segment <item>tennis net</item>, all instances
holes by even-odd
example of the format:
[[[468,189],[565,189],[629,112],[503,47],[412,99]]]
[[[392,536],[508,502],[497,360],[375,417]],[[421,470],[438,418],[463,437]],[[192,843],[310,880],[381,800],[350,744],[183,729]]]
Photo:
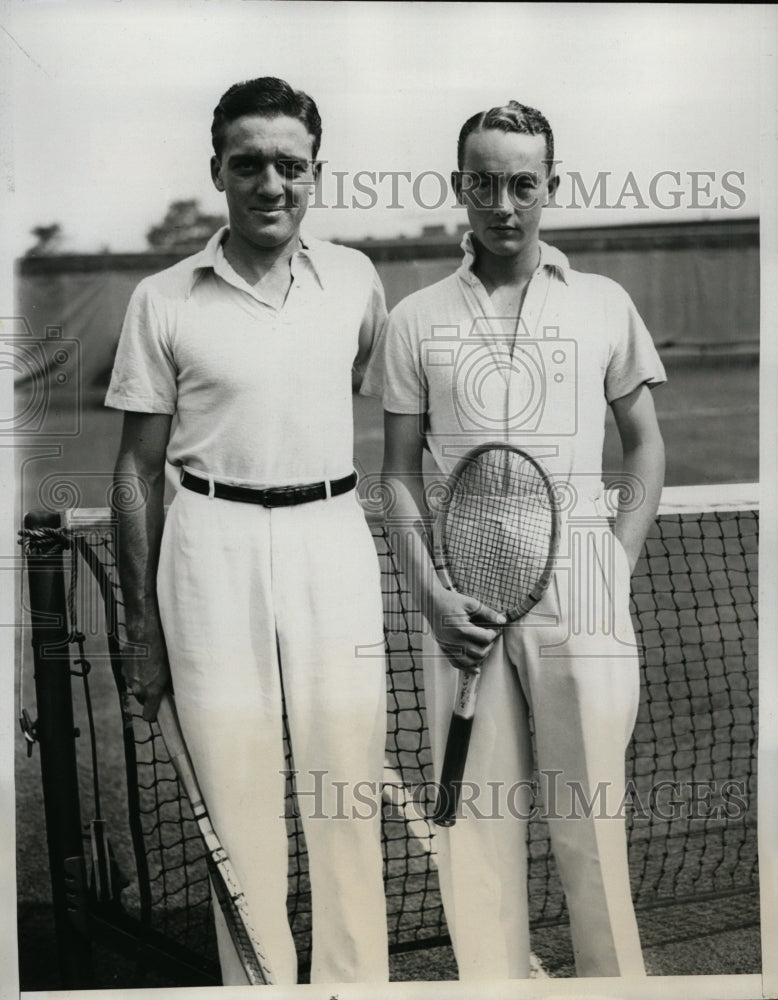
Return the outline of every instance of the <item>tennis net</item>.
[[[756,486],[691,490],[668,489],[633,580],[632,611],[642,655],[642,689],[638,721],[628,755],[630,802],[626,809],[633,894],[638,913],[660,906],[754,893],[758,887],[756,829],[757,656],[757,556],[758,510]],[[83,907],[95,917],[90,927],[121,927],[121,941],[145,944],[144,961],[171,962],[185,983],[217,981],[218,971],[206,867],[199,835],[156,726],[144,723],[123,684],[119,651],[123,612],[115,565],[115,525],[107,510],[81,509],[26,517],[23,536],[33,594],[33,574],[62,575],[63,613],[81,681],[73,684],[74,715],[79,729],[91,732],[91,750],[77,739],[68,747],[41,747],[42,754],[77,754],[79,816],[85,835]],[[433,831],[416,790],[430,786],[432,776],[420,660],[422,618],[412,602],[384,528],[372,524],[382,571],[389,670],[385,804],[383,831],[386,894],[392,950],[442,944],[447,935],[437,882]],[[544,822],[539,818],[529,823],[529,882],[531,922],[537,928],[566,922],[565,906]],[[289,913],[303,968],[309,959],[311,912],[306,849],[290,783],[287,806],[289,833]],[[108,879],[94,859],[95,828],[108,833]],[[46,626],[33,601],[30,611],[39,631],[33,645],[45,642]],[[287,744],[289,771],[294,766]]]

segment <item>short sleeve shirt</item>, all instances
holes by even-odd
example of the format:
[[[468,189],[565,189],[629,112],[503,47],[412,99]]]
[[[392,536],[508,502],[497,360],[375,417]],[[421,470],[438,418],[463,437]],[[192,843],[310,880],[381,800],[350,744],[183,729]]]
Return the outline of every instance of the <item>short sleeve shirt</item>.
[[[376,337],[386,318],[383,289],[371,261],[359,251],[317,240],[306,240],[291,261],[292,285],[280,311],[267,304],[230,266],[220,246],[227,232],[221,229],[200,253],[140,282],[127,309],[105,405],[126,410],[174,415],[166,459],[175,466],[185,466],[226,481],[263,487],[301,484],[346,476],[353,468],[353,421],[351,375],[361,331]]]
[[[653,387],[665,381],[665,371],[647,330],[628,294],[610,278],[573,271],[564,253],[542,242],[539,266],[529,282],[519,321],[497,318],[485,288],[473,272],[474,257],[469,233],[463,239],[464,261],[455,274],[406,298],[391,311],[382,347],[382,363],[373,365],[365,392],[374,391],[383,376],[383,406],[388,412],[424,415],[428,445],[440,470],[449,473],[465,450],[493,440],[512,443],[534,453],[558,479],[576,476],[586,495],[594,497],[601,491],[602,457],[607,405],[643,384]]]

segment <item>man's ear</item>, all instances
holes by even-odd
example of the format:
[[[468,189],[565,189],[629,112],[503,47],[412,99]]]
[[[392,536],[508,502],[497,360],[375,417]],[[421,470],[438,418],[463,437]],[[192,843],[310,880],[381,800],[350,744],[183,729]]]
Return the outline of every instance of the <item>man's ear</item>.
[[[553,201],[560,182],[560,177],[555,171],[548,180],[547,184],[548,196],[549,201]]]
[[[215,187],[219,192],[225,192],[224,184],[221,178],[221,164],[219,159],[214,155],[211,159],[210,163],[211,177]]]
[[[318,184],[321,178],[322,172],[322,168],[324,161],[323,161],[317,159],[312,162],[312,172],[313,180],[314,184]]]

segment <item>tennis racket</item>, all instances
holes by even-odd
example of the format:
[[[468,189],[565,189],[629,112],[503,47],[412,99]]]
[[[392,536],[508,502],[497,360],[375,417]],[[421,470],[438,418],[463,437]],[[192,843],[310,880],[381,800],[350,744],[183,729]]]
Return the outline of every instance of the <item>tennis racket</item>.
[[[559,541],[559,506],[552,481],[539,461],[516,447],[497,442],[475,447],[461,459],[451,475],[434,524],[433,535],[435,566],[444,587],[475,598],[495,611],[503,613],[509,623],[519,620],[538,603],[550,583]],[[476,703],[480,672],[480,668],[460,672],[458,691],[448,735],[433,821],[440,826],[455,825]]]
[[[190,801],[191,808],[206,847],[206,860],[212,885],[237,952],[250,985],[271,985],[274,981],[269,964],[262,952],[257,936],[251,927],[246,902],[231,863],[219,840],[210,820],[181,730],[172,696],[166,694],[159,705],[157,721],[170,757],[182,786]]]

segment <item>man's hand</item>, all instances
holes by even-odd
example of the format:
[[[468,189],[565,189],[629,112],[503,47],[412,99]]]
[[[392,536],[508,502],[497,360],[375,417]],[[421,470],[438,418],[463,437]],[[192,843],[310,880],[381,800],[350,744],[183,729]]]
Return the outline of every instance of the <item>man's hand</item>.
[[[472,670],[479,666],[500,633],[500,629],[506,622],[506,617],[474,599],[442,588],[433,596],[431,624],[438,643],[457,669]]]
[[[143,707],[143,719],[149,722],[155,721],[161,698],[170,685],[170,672],[163,639],[159,638],[145,643],[146,653],[139,653],[137,646],[126,648],[123,657],[123,672],[129,693],[133,695]]]

